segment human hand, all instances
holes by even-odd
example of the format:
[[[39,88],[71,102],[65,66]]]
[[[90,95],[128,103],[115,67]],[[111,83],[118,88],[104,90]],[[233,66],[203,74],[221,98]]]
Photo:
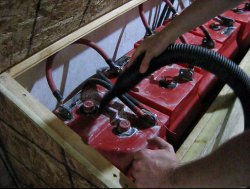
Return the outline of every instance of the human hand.
[[[150,140],[147,142],[151,145],[157,146],[159,149],[155,150],[145,149],[134,154],[134,160],[132,165],[131,173],[135,180],[135,183],[138,188],[155,188],[168,187],[172,187],[172,178],[174,171],[179,165],[172,145],[168,143],[159,137]]]
[[[126,66],[126,68],[130,67],[134,62],[137,58],[137,57],[143,53],[145,53],[145,54],[140,67],[140,73],[145,73],[147,70],[151,61],[153,58],[158,56],[172,43],[176,40],[176,36],[171,34],[171,32],[164,32],[163,31],[154,35],[147,37],[140,45],[134,53],[129,62]]]

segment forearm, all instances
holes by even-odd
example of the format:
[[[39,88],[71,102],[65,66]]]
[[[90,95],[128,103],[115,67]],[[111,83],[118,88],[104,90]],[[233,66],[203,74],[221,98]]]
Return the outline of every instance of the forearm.
[[[181,166],[177,168],[172,179],[173,188],[174,187],[227,187],[250,186],[250,131],[248,131],[236,137],[224,144],[220,148],[210,155],[206,157],[196,161]]]
[[[171,34],[174,35],[170,37],[177,39],[180,35],[181,35],[203,24],[209,20],[222,13],[229,9],[236,7],[236,6],[242,2],[244,2],[241,0],[196,0],[195,2],[188,7],[178,16],[162,31],[162,35],[167,35]]]

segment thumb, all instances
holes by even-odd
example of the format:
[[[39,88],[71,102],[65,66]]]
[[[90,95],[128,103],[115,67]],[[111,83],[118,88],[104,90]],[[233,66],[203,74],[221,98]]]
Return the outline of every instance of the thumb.
[[[156,138],[149,139],[148,142],[150,145],[154,145],[156,146],[160,149],[168,149],[168,150],[172,148],[173,148],[172,145],[167,142],[163,139],[159,137],[154,137]]]

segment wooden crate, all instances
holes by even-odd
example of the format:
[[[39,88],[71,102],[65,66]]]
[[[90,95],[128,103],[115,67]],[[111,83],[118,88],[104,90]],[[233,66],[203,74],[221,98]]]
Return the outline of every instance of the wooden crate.
[[[22,186],[29,187],[102,187],[134,187],[133,183],[122,173],[102,156],[99,152],[84,143],[79,136],[70,129],[49,110],[37,100],[15,80],[16,77],[25,72],[37,64],[101,26],[142,3],[147,0],[132,0],[127,3],[117,8],[72,32],[60,39],[56,39],[43,49],[36,48],[28,50],[31,54],[22,61],[13,62],[16,66],[9,68],[12,63],[7,63],[1,67],[2,74],[0,76],[0,142],[4,144],[5,154],[9,160],[10,165],[15,171],[17,180]],[[239,132],[242,132],[242,127],[232,128],[233,124],[242,125],[242,119],[234,119],[235,116],[241,116],[240,111],[240,104],[235,98],[231,90],[225,87],[216,99],[209,109],[177,152],[177,155],[181,162],[185,162],[193,160],[209,153],[223,142]],[[240,65],[250,74],[250,70],[247,64],[250,60],[250,51]],[[227,97],[222,102],[220,98],[225,96]]]

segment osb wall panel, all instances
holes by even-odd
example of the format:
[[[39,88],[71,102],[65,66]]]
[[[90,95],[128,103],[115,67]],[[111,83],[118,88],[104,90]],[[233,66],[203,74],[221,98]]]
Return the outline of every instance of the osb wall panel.
[[[68,34],[85,25],[108,12],[130,1],[131,0],[121,0],[117,1],[113,0],[77,0],[73,1],[69,0],[29,0],[25,1],[17,0],[2,0],[0,3],[0,59],[0,73],[10,67],[27,58],[33,54],[55,42]]]
[[[33,173],[25,166],[18,161],[19,160],[13,157],[14,156],[9,155],[9,159],[13,167],[17,168],[16,169],[17,178],[16,179],[18,183],[18,186],[24,188],[49,188],[49,186],[42,180]]]
[[[82,165],[76,160],[71,156],[65,152],[66,160],[70,170],[72,170],[72,175],[75,187],[79,187],[84,186],[84,182],[86,182],[82,179],[80,178],[87,178],[89,177],[86,173],[84,166]],[[89,180],[96,185],[101,188],[106,188],[100,181],[96,180],[94,180],[90,178]]]
[[[7,152],[11,154],[12,157],[18,158],[19,162],[26,166],[26,167],[34,173],[40,178],[43,178],[49,186],[51,186],[55,185],[59,187],[70,187],[70,183],[66,171],[65,167],[58,163],[33,145],[33,146],[25,140],[25,139],[18,135],[10,129],[6,129],[8,128],[3,124],[1,124],[1,128],[0,129],[1,133],[0,134],[2,142],[4,145]]]
[[[5,69],[9,67],[15,63],[23,59],[27,56],[29,45],[29,41],[31,36],[35,15],[36,6],[39,1],[29,0],[25,1],[15,0],[2,0],[0,3],[0,62],[0,72]]]
[[[53,141],[54,140],[50,137],[42,130],[38,127],[34,125],[34,123],[29,120],[26,116],[21,113],[17,112],[15,105],[14,105],[4,96],[0,93],[0,120],[2,120],[2,122],[8,123],[11,128],[15,130],[16,130],[16,132],[25,137],[31,142],[35,144],[40,147],[48,153],[49,153],[53,154],[53,158],[54,157],[60,161],[64,161],[63,160],[61,153],[61,149],[59,145]]]
[[[74,171],[69,168],[68,163],[65,156],[65,152],[61,149],[61,154],[65,157],[63,162],[61,162],[55,158],[50,154],[47,153],[43,150],[32,143],[22,136],[17,133],[6,124],[2,121],[0,121],[0,138],[7,152],[7,157],[10,161],[18,178],[18,182],[27,186],[28,185],[41,187],[44,186],[55,187],[72,188],[76,186],[83,188],[97,187],[95,185],[85,179],[78,173]],[[22,178],[23,170],[28,173],[26,177]]]
[[[27,168],[35,178],[27,178],[27,182],[34,180],[37,176],[42,180],[46,180],[46,184],[53,187],[71,187],[75,185],[83,187],[105,187],[102,182],[96,179],[96,177],[82,169],[77,169],[77,167],[82,167],[78,161],[77,161],[63,150],[56,142],[30,120],[13,103],[0,93],[0,138],[2,141],[9,154],[19,160],[21,164]],[[21,173],[20,169],[21,165],[13,168]]]

